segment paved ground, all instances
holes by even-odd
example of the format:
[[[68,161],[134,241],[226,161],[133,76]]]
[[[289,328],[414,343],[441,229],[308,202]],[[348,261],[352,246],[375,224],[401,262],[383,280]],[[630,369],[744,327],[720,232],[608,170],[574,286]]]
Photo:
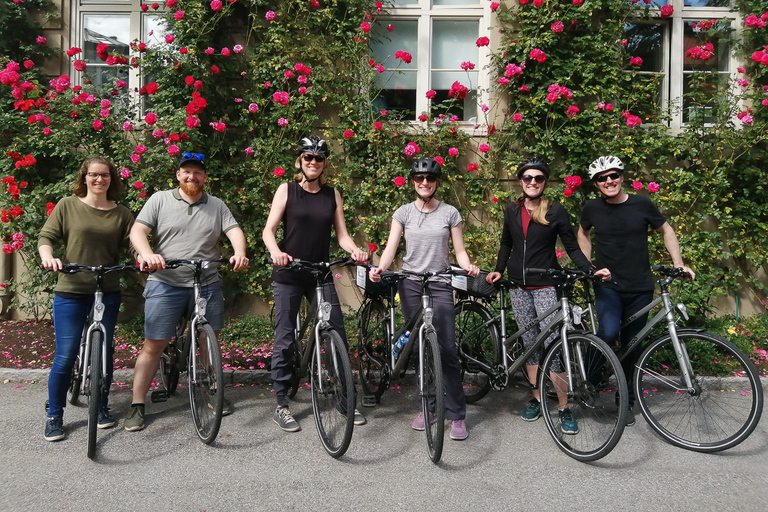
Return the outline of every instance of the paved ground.
[[[747,442],[723,454],[703,455],[675,448],[658,439],[641,419],[626,431],[617,448],[603,460],[587,465],[568,458],[552,442],[542,421],[527,423],[518,418],[526,398],[522,388],[493,393],[469,410],[470,438],[463,442],[447,441],[442,463],[436,466],[427,459],[424,435],[408,428],[416,409],[408,390],[390,390],[376,409],[364,409],[370,423],[356,428],[349,451],[340,461],[328,457],[320,444],[313,423],[308,390],[301,390],[291,408],[304,429],[296,434],[284,434],[271,421],[274,402],[268,385],[250,384],[230,389],[227,396],[235,401],[236,413],[224,419],[218,441],[211,447],[201,444],[193,432],[185,393],[162,404],[148,405],[148,426],[143,432],[129,433],[120,428],[100,432],[96,462],[86,459],[86,408],[68,407],[64,416],[70,437],[60,443],[46,443],[42,438],[46,384],[9,381],[7,372],[0,379],[0,511],[104,510],[171,511],[268,510],[446,510],[620,510],[689,511],[723,510],[768,511],[768,423],[764,419]],[[113,411],[120,420],[131,402],[128,389],[112,392]]]

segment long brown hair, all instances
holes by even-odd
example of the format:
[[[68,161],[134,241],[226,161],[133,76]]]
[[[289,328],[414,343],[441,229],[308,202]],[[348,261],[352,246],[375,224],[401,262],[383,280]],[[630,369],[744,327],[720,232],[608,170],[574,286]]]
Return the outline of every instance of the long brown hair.
[[[80,167],[72,187],[72,192],[78,197],[85,197],[87,194],[87,187],[85,183],[86,176],[91,165],[96,164],[101,164],[108,167],[110,175],[110,184],[107,193],[107,199],[111,201],[115,201],[119,199],[122,193],[122,183],[115,165],[109,160],[103,157],[97,156],[93,156],[86,159]]]

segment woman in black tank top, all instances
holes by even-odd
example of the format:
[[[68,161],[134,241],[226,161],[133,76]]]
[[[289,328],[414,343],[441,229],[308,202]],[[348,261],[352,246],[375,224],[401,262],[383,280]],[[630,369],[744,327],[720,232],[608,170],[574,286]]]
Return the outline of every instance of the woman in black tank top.
[[[298,171],[293,182],[281,184],[276,191],[262,237],[274,263],[273,284],[275,306],[275,339],[272,358],[271,370],[277,402],[277,407],[273,419],[282,430],[292,432],[299,431],[300,427],[290,413],[288,392],[293,372],[292,358],[296,318],[303,295],[311,301],[314,296],[315,281],[311,275],[294,272],[277,272],[277,267],[283,267],[295,258],[313,262],[329,261],[330,255],[331,229],[335,230],[339,246],[349,253],[357,263],[367,262],[367,254],[358,248],[347,230],[344,218],[342,198],[337,190],[325,185],[325,170],[330,152],[327,143],[314,135],[300,140],[297,149],[299,154],[294,165]],[[324,287],[325,298],[333,305],[330,322],[346,343],[346,338],[340,306],[332,279]],[[278,243],[276,239],[276,232],[282,222],[285,237]],[[355,425],[365,424],[365,418],[355,409]]]

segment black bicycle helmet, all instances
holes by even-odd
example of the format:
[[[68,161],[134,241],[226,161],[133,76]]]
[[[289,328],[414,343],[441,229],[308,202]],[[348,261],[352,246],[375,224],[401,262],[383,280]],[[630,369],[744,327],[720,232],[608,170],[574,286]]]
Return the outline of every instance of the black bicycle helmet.
[[[516,174],[519,180],[527,169],[535,169],[539,170],[544,173],[545,177],[548,179],[550,175],[550,170],[548,166],[544,161],[537,157],[529,157],[520,164],[517,168]]]
[[[419,174],[430,174],[435,176],[439,179],[442,175],[441,166],[437,161],[431,158],[422,158],[413,162],[410,173],[410,177]]]
[[[328,145],[325,140],[321,139],[313,135],[302,139],[298,143],[296,149],[299,154],[306,153],[323,154],[327,157],[331,154]]]

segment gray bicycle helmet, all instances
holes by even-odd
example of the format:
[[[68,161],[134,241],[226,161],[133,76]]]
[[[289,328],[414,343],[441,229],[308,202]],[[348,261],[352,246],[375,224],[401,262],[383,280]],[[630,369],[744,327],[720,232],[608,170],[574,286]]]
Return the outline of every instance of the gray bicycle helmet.
[[[609,156],[601,156],[592,162],[589,167],[589,174],[590,180],[594,180],[596,176],[604,172],[614,170],[618,171],[623,174],[624,166],[621,160],[615,156],[607,155]]]
[[[535,169],[539,170],[544,174],[547,179],[550,175],[550,170],[548,166],[544,161],[537,157],[528,157],[523,163],[518,166],[517,171],[517,178],[520,179],[526,170],[531,169]]]
[[[327,157],[331,154],[328,145],[325,140],[319,138],[319,137],[313,135],[302,139],[298,142],[296,150],[299,154],[306,153],[324,154]]]
[[[422,158],[413,162],[410,173],[410,177],[419,174],[430,174],[435,176],[439,179],[442,175],[441,167],[438,162],[431,158]]]

